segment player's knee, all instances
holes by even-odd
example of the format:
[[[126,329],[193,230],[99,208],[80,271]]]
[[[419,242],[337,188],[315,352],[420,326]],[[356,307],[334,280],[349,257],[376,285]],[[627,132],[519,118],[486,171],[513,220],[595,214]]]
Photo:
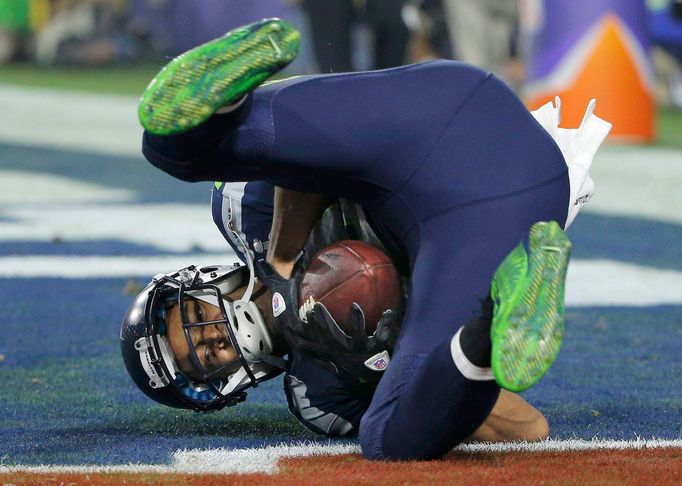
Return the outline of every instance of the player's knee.
[[[149,161],[156,167],[162,170],[168,174],[176,178],[185,182],[198,182],[206,180],[199,171],[197,171],[189,162],[181,162],[158,158],[148,158]]]
[[[359,430],[359,440],[361,447],[363,457],[370,460],[385,460],[386,458],[383,453],[382,446],[382,431],[384,427],[382,427],[376,415],[367,413],[362,418]]]
[[[411,433],[403,434],[400,441],[385,432],[388,428],[385,416],[378,417],[370,417],[368,421],[364,416],[362,420],[359,432],[359,438],[363,457],[369,460],[386,461],[430,460],[441,456],[443,452],[439,441],[424,440],[418,441]]]
[[[206,161],[198,157],[190,160],[178,159],[174,157],[171,150],[164,150],[162,147],[154,146],[149,142],[145,136],[143,140],[143,145],[142,152],[146,159],[154,166],[172,176],[185,182],[196,182],[217,179],[211,178],[207,172],[210,172],[210,161]]]

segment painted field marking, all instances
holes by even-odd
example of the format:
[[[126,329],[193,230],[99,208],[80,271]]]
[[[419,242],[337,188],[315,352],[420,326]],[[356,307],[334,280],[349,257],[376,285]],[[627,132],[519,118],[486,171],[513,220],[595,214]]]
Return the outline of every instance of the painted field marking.
[[[99,278],[122,278],[143,277],[150,278],[159,273],[166,273],[189,265],[204,266],[219,264],[231,264],[239,261],[233,253],[227,253],[219,255],[192,254],[182,255],[156,256],[145,257],[111,256],[40,256],[0,257],[0,278],[59,278],[76,279]]]
[[[571,261],[567,275],[566,304],[572,307],[599,306],[629,306],[682,305],[682,272],[607,260],[575,260]],[[125,278],[140,277],[149,278],[158,273],[171,271],[192,264],[199,266],[236,263],[238,259],[231,251],[218,254],[196,254],[141,256],[12,256],[0,257],[0,278],[42,278],[47,277],[76,279],[99,278]]]
[[[150,246],[165,250],[185,252],[197,247],[207,251],[230,251],[229,247],[212,222],[208,204],[107,204],[73,205],[44,203],[39,209],[31,206],[5,205],[0,211],[0,234],[0,241],[7,242],[16,241],[29,242],[114,240]]]
[[[226,251],[229,247],[212,223],[210,211],[210,193],[207,189],[205,204],[160,203],[148,204],[136,204],[137,192],[127,189],[110,187],[105,185],[47,173],[0,169],[0,241],[48,241],[116,240],[151,246],[172,251],[185,252],[195,248],[211,251]]]
[[[3,108],[3,118],[12,122],[0,124],[0,141],[28,146],[54,148],[82,151],[95,154],[137,156],[141,157],[140,152],[142,129],[137,120],[137,106],[139,98],[131,96],[124,96],[76,93],[56,90],[0,85],[0,104]]]
[[[568,267],[565,299],[566,305],[575,307],[592,306],[632,306],[675,305],[682,304],[682,272],[673,270],[657,268],[610,260],[597,259],[593,260],[572,259]]]
[[[682,224],[682,213],[679,209],[682,205],[682,152],[677,150],[647,147],[608,146],[599,152],[590,171],[596,185],[595,195],[585,207],[585,211],[601,215],[639,218],[676,224]]]
[[[0,473],[34,472],[38,473],[169,473],[207,474],[262,473],[272,474],[277,472],[277,463],[281,458],[357,454],[361,453],[359,445],[352,444],[340,445],[323,445],[315,443],[305,444],[297,445],[284,445],[245,449],[179,450],[175,452],[169,465],[154,465],[134,464],[111,466],[86,465],[78,466],[57,466],[53,465],[33,466],[0,466]],[[676,448],[682,448],[682,439],[664,440],[660,439],[612,440],[593,439],[589,441],[576,439],[562,440],[550,440],[532,443],[499,443],[495,444],[483,443],[466,444],[456,447],[456,451],[476,453],[494,452],[498,453],[515,452],[564,452],[594,450],[618,450]]]
[[[0,169],[0,202],[3,212],[7,211],[8,206],[26,207],[32,205],[37,205],[31,208],[34,212],[39,212],[48,204],[80,204],[98,202],[121,202],[134,201],[137,195],[134,191],[120,188],[114,188],[80,179],[46,173],[4,169]]]

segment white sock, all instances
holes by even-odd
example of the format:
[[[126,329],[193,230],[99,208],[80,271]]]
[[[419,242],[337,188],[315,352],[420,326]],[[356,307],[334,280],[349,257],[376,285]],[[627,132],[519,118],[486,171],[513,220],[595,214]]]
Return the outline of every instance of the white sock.
[[[475,381],[487,381],[494,380],[494,376],[491,368],[482,368],[471,363],[462,350],[459,339],[462,329],[461,327],[451,340],[451,352],[453,360],[456,366],[465,378]]]

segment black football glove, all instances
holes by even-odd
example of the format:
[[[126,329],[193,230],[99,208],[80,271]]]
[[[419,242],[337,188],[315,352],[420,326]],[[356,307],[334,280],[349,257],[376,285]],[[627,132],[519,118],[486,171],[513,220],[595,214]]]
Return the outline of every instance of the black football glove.
[[[272,307],[275,327],[291,348],[298,349],[301,342],[300,336],[304,335],[306,323],[300,319],[298,311],[299,307],[299,288],[304,272],[301,255],[300,254],[293,268],[291,277],[287,279],[278,274],[276,270],[265,260],[260,260],[255,263],[255,269],[258,277],[272,294]],[[307,352],[320,356],[324,347],[311,342],[306,347]]]
[[[400,323],[398,314],[390,310],[384,312],[377,325],[375,332],[367,336],[364,313],[357,303],[351,304],[351,330],[349,336],[341,329],[323,304],[317,302],[312,309],[306,314],[307,322],[303,324],[303,333],[296,333],[296,348],[330,361],[341,371],[353,377],[361,383],[377,384],[382,375],[382,371],[388,366],[393,348],[398,335]]]

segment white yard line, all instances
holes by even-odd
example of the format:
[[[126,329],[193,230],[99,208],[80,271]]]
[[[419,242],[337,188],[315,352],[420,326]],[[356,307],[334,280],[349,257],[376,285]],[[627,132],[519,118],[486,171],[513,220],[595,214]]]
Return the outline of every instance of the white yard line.
[[[590,171],[596,185],[595,194],[584,209],[589,212],[612,216],[639,218],[678,224],[682,224],[682,172],[682,151],[652,147],[634,146],[605,146],[598,154]]]
[[[205,266],[219,264],[231,264],[238,261],[237,257],[227,252],[222,256],[200,254],[141,256],[136,257],[122,256],[44,256],[0,257],[0,278],[61,278],[72,279],[141,277],[150,278],[159,273],[172,271],[190,265]]]
[[[360,453],[360,447],[356,445],[337,445],[301,444],[299,445],[284,445],[245,449],[179,450],[175,452],[169,465],[156,465],[134,464],[111,466],[88,465],[74,466],[45,465],[37,466],[0,466],[0,473],[17,473],[22,472],[45,473],[166,473],[221,474],[276,473],[278,461],[283,458],[296,457],[323,456]],[[474,453],[491,452],[505,453],[510,452],[565,452],[591,450],[630,450],[672,448],[682,448],[682,440],[643,439],[629,440],[588,440],[570,439],[568,440],[550,440],[534,443],[503,443],[493,444],[479,443],[462,445],[454,450]]]
[[[138,123],[136,114],[138,97],[79,93],[37,88],[24,88],[7,85],[0,85],[0,106],[2,106],[2,123],[0,123],[0,141],[28,146],[83,151],[95,154],[133,156],[140,156],[142,127]]]
[[[565,301],[567,306],[575,307],[596,306],[616,306],[635,307],[659,305],[682,305],[682,272],[610,260],[590,260],[572,259],[568,266]]]
[[[601,306],[625,306],[682,305],[682,272],[607,260],[584,260],[574,259],[569,266],[566,288],[566,305],[572,307]],[[139,256],[0,256],[0,278],[65,278],[69,279],[150,277],[158,273],[171,271],[191,264],[198,265],[229,264],[239,261],[235,255],[227,251],[219,255],[194,254]]]

